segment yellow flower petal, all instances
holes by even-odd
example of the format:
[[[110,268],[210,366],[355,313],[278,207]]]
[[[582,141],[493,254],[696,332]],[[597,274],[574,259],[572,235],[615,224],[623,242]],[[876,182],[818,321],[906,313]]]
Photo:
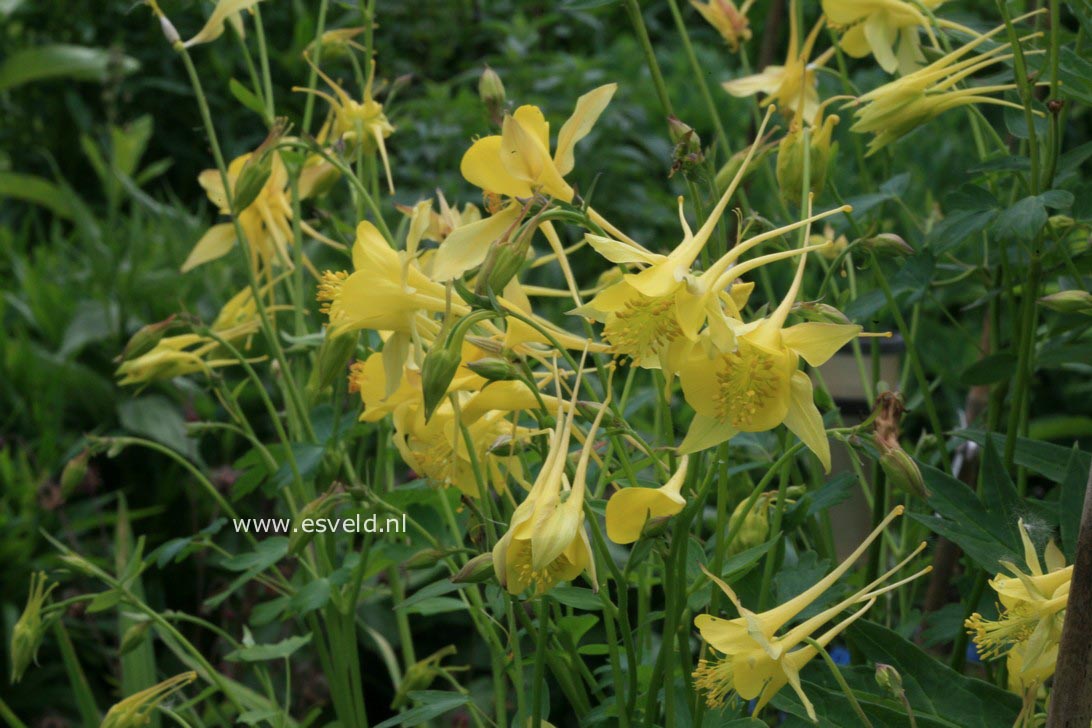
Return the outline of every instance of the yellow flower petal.
[[[525,198],[533,195],[528,181],[512,176],[501,162],[501,136],[495,135],[479,139],[468,149],[461,160],[460,171],[464,178],[476,186],[488,192],[513,197]]]
[[[217,4],[205,25],[198,33],[183,44],[187,48],[200,44],[210,42],[217,39],[223,34],[225,22],[232,16],[257,4],[261,0],[220,0]]]
[[[789,327],[780,331],[783,345],[797,352],[812,366],[820,366],[832,357],[839,349],[858,335],[862,328],[857,325],[810,322]]]
[[[575,163],[573,150],[576,144],[588,134],[610,101],[617,88],[617,84],[612,83],[597,88],[583,95],[578,99],[573,113],[560,129],[554,155],[555,165],[561,175],[568,174],[573,168]]]
[[[829,443],[821,417],[813,401],[813,390],[810,378],[802,372],[798,371],[791,377],[791,396],[789,408],[783,423],[803,441],[806,446],[816,454],[823,466],[825,473],[831,470],[831,459]]]
[[[491,245],[511,230],[520,217],[521,207],[517,204],[511,204],[496,214],[476,222],[458,227],[450,233],[437,250],[432,269],[432,278],[437,281],[445,281],[461,277],[465,272],[480,265],[485,259]]]
[[[181,267],[180,272],[185,273],[203,264],[219,258],[227,254],[235,244],[236,238],[233,223],[223,223],[211,226],[196,244]]]

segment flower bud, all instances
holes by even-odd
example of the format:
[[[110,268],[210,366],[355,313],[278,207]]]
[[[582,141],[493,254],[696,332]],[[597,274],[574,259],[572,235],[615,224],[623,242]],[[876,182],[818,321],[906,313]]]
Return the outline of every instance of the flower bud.
[[[358,332],[350,332],[335,336],[331,336],[328,329],[327,333],[319,349],[314,368],[310,372],[307,384],[307,391],[310,397],[314,399],[335,382],[339,377],[344,375],[351,359],[355,353],[358,341]]]
[[[173,676],[147,689],[137,692],[114,705],[105,715],[100,728],[142,728],[150,722],[151,715],[162,702],[171,695],[197,679],[197,673],[192,671]]]
[[[913,255],[915,253],[914,248],[905,241],[901,236],[891,233],[881,233],[860,241],[863,246],[877,253],[882,255],[899,257]]]
[[[445,668],[441,667],[439,663],[443,658],[456,653],[456,649],[453,645],[449,645],[408,667],[404,674],[391,705],[391,710],[397,710],[405,704],[409,694],[414,691],[426,690],[438,676],[445,672]],[[447,668],[454,670],[466,668]]]
[[[467,363],[467,367],[480,376],[490,381],[507,381],[519,379],[519,373],[513,364],[504,358],[494,357],[486,357]]]
[[[500,76],[490,67],[486,66],[479,80],[478,89],[480,99],[486,107],[491,119],[499,125],[503,116],[503,111],[506,101],[506,92]]]
[[[173,314],[162,321],[145,325],[135,332],[126,345],[118,359],[122,361],[133,359],[151,351],[163,338],[169,329],[175,325],[177,315]]]
[[[160,26],[165,38],[172,47],[174,47],[181,43],[181,39],[177,30],[171,21],[164,15],[160,14],[159,17]]]
[[[744,508],[748,505],[747,500],[743,501],[736,506],[729,520],[729,532],[737,534],[728,547],[728,556],[736,554],[765,542],[769,532],[768,513],[771,501],[777,496],[775,492],[761,494],[748,512],[744,513]]]
[[[850,324],[851,322],[846,315],[836,308],[818,301],[812,302],[799,302],[793,305],[792,311],[800,315],[806,320],[811,321],[825,323]]]
[[[438,346],[431,349],[424,358],[421,369],[421,379],[426,421],[430,418],[433,412],[443,399],[461,363],[461,356],[454,346],[451,350],[446,346]]]
[[[447,556],[449,552],[440,549],[428,548],[417,552],[411,556],[402,563],[403,567],[409,570],[427,569],[436,565],[439,561]]]
[[[882,663],[876,663],[875,668],[875,680],[880,687],[884,689],[893,697],[898,697],[903,691],[903,685],[900,673],[893,666]]]
[[[660,516],[647,519],[642,528],[640,538],[645,539],[656,538],[664,534],[668,529],[673,516]]]
[[[805,151],[809,152],[808,166],[810,191],[818,196],[823,190],[830,161],[833,152],[831,141],[834,126],[839,122],[839,117],[832,115],[826,118],[818,129],[812,128],[807,151],[805,148],[803,127],[794,123],[779,145],[776,167],[776,175],[782,198],[788,202],[799,204],[803,185]]]
[[[131,625],[124,633],[119,647],[118,656],[121,657],[133,651],[143,643],[152,624],[149,619],[144,619]]]
[[[349,497],[346,493],[332,488],[308,503],[300,510],[297,517],[298,521],[309,519],[318,519],[327,517],[335,508],[344,502]],[[316,533],[307,531],[303,529],[294,529],[289,538],[288,547],[288,554],[292,555],[297,554],[305,548],[313,539]]]
[[[255,151],[250,154],[233,186],[232,195],[233,210],[237,214],[249,207],[257,198],[272,175],[274,148],[287,131],[288,124],[286,119],[278,117],[266,138]]]
[[[668,122],[669,134],[674,144],[671,169],[669,173],[669,177],[680,171],[687,174],[704,161],[704,156],[700,139],[694,129],[674,116],[668,116]]]
[[[30,586],[25,609],[13,627],[11,642],[11,658],[12,662],[11,683],[18,683],[31,662],[35,662],[39,645],[51,621],[43,616],[43,607],[51,592],[57,584],[47,585],[46,573],[38,572],[31,575]]]
[[[470,559],[450,580],[455,584],[470,583],[481,583],[489,580],[493,575],[493,552],[487,551]]]
[[[1081,313],[1092,316],[1092,293],[1087,291],[1074,289],[1058,292],[1038,299],[1039,304],[1051,310],[1064,313]]]
[[[534,229],[530,228],[519,234],[516,240],[501,240],[494,243],[482,265],[475,292],[479,295],[486,295],[490,290],[499,295],[507,285],[520,271],[526,262]]]
[[[1060,236],[1066,234],[1075,225],[1075,221],[1072,217],[1064,215],[1053,215],[1048,218],[1047,225],[1049,233],[1055,236]]]
[[[68,498],[83,481],[87,473],[90,451],[84,450],[68,461],[62,471],[60,479],[60,486],[62,498]]]

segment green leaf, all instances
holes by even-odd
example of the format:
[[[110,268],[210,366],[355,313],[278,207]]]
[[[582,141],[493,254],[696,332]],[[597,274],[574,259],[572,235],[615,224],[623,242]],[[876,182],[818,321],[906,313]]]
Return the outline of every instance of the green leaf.
[[[1028,242],[1034,238],[1046,223],[1048,218],[1047,211],[1042,199],[1037,196],[1030,196],[1022,199],[1003,211],[994,222],[993,231],[996,236],[1003,241]]]
[[[257,114],[265,121],[269,121],[264,103],[256,94],[234,78],[229,80],[229,89],[232,95],[246,108]]]
[[[597,611],[602,609],[602,603],[599,597],[589,589],[581,587],[567,586],[557,586],[549,592],[551,596],[564,605],[583,611]]]
[[[1067,46],[1061,49],[1059,61],[1059,75],[1062,82],[1059,89],[1062,96],[1076,101],[1092,107],[1092,62],[1079,55],[1071,47]]]
[[[1012,376],[1018,359],[1014,353],[1002,351],[991,354],[973,363],[963,370],[960,376],[961,383],[968,386],[977,386],[993,384],[1004,380]]]
[[[289,602],[289,608],[299,616],[305,615],[322,608],[329,602],[331,593],[331,586],[329,578],[320,578],[309,582],[295,593]]]
[[[195,441],[188,437],[184,418],[176,405],[166,397],[159,395],[149,395],[120,402],[117,407],[119,420],[123,428],[138,435],[146,437],[170,448],[192,459],[196,457]]]
[[[971,558],[988,571],[996,572],[1001,570],[1000,562],[1021,552],[1018,539],[1013,540],[1008,526],[1003,522],[1008,515],[994,503],[995,510],[991,511],[987,505],[978,499],[973,490],[964,483],[937,469],[922,465],[921,470],[926,486],[931,493],[928,503],[935,510],[936,515],[910,513],[911,517],[960,546]]]
[[[310,642],[311,634],[286,638],[279,642],[271,644],[260,644],[245,646],[226,655],[225,659],[231,661],[256,662],[287,658],[299,649]]]
[[[37,176],[7,171],[0,171],[0,198],[24,201],[44,207],[58,217],[68,219],[72,218],[72,207],[68,192],[62,187],[46,179]]]
[[[1066,476],[1070,453],[1069,448],[1050,443],[1036,441],[1025,438],[1017,438],[1015,450],[1015,463],[1030,469],[1055,483],[1061,483]],[[988,438],[992,440],[995,448],[1003,449],[1005,437],[996,433],[988,434],[980,430],[967,429],[953,432],[955,436],[965,438],[984,446]],[[1080,450],[1077,456],[1080,466],[1086,474],[1092,465],[1092,455]]]
[[[410,691],[408,697],[420,704],[410,710],[379,723],[373,728],[411,728],[444,714],[467,703],[470,699],[469,695],[443,691]]]
[[[91,81],[104,82],[113,75],[133,73],[141,66],[135,59],[106,50],[75,45],[55,44],[25,49],[9,56],[0,66],[0,91],[5,91],[26,83],[51,79],[63,79],[71,81]]]

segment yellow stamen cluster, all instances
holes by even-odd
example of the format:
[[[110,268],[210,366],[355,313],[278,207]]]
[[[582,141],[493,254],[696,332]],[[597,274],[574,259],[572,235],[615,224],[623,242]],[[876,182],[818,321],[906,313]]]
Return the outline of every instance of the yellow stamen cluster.
[[[734,695],[733,681],[734,673],[733,657],[729,656],[723,658],[710,660],[706,659],[699,660],[698,666],[692,673],[695,683],[695,688],[705,694],[707,708],[715,709],[722,707],[730,696]]]
[[[331,311],[331,305],[339,296],[343,285],[348,276],[348,271],[330,271],[328,270],[323,272],[317,288],[316,299],[321,303],[320,310],[323,314],[329,315]]]
[[[1040,615],[1027,604],[1019,604],[1008,610],[999,609],[1000,615],[996,621],[986,620],[978,613],[974,613],[966,622],[966,626],[973,639],[980,657],[984,659],[993,659],[1005,654],[1016,644],[1030,638],[1040,620]]]
[[[637,360],[653,357],[683,333],[676,318],[674,297],[669,295],[657,298],[633,298],[604,325],[603,336],[619,355]]]
[[[738,429],[746,430],[755,416],[775,394],[778,387],[779,377],[776,371],[776,362],[773,356],[754,347],[743,344],[734,352],[721,354],[717,376],[718,388],[714,394],[715,406],[719,419],[728,422]]]

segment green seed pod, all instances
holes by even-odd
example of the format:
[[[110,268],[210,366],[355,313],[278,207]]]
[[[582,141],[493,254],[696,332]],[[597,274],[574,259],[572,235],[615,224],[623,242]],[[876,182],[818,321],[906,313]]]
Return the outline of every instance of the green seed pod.
[[[899,488],[924,500],[930,498],[930,493],[926,487],[920,470],[916,462],[901,448],[889,449],[880,456],[879,462],[889,482]]]

